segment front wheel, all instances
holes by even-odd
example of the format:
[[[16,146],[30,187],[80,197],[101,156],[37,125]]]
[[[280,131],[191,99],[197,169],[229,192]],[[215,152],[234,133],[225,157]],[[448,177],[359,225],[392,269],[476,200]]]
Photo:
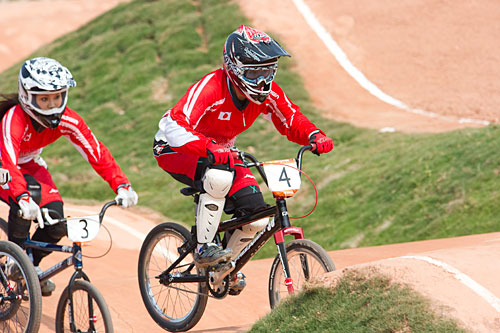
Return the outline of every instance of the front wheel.
[[[64,289],[59,300],[56,313],[55,328],[57,333],[70,332],[102,332],[109,333],[113,332],[113,326],[110,313],[106,303],[102,295],[97,288],[87,281],[83,280],[75,280],[72,290],[73,310],[74,321],[72,326],[69,315],[70,311],[69,286]]]
[[[42,312],[42,299],[39,279],[34,267],[26,253],[16,244],[8,241],[7,241],[0,241],[0,332],[38,332],[40,324]]]
[[[319,244],[307,239],[300,239],[292,241],[286,245],[286,250],[290,273],[293,283],[294,292],[300,291],[303,287],[305,283],[328,272],[335,270],[334,263],[328,254]],[[289,295],[288,289],[285,283],[284,272],[279,255],[277,255],[271,267],[269,282],[269,298],[271,308],[274,308],[278,303]]]
[[[187,241],[191,240],[191,233],[184,227],[175,223],[162,223],[151,230],[143,242],[139,256],[138,271],[138,279],[141,295],[146,308],[151,316],[160,327],[172,332],[187,331],[198,323],[205,309],[208,298],[208,291],[206,282],[169,282],[168,278],[160,282],[160,275],[179,258],[182,247]],[[170,273],[170,277],[174,277],[187,280],[191,277],[197,277],[203,274],[194,265],[193,253],[189,253]]]

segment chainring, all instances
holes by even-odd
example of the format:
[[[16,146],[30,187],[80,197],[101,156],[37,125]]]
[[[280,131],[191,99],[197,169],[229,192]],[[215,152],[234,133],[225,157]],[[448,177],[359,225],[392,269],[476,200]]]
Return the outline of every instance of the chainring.
[[[214,275],[213,277],[214,272],[210,268],[206,270],[207,284],[209,290],[212,295],[216,298],[223,298],[228,295],[229,287],[229,276],[231,275],[227,275],[221,282],[218,286],[213,285],[214,279]]]

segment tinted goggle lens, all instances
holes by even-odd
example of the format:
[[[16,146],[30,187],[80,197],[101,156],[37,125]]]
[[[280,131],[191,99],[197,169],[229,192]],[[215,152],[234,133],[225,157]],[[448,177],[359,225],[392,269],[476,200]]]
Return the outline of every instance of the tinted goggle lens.
[[[262,78],[263,79],[267,81],[271,80],[273,79],[276,72],[276,70],[277,66],[273,65],[274,66],[258,67],[254,67],[246,68],[244,73],[244,77],[248,80],[251,81],[255,81]]]

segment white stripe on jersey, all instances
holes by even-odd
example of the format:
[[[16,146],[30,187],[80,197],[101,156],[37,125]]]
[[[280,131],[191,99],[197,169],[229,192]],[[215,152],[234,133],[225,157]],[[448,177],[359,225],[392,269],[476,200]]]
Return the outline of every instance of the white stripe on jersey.
[[[65,136],[73,145],[77,151],[79,151],[83,158],[88,162],[89,162],[87,154],[84,151],[81,146],[80,146],[71,140],[69,136]]]
[[[68,115],[63,115],[62,118],[64,120],[66,120],[74,124],[74,125],[78,125],[79,121],[77,119],[67,116]]]
[[[62,122],[61,120],[60,125],[69,129],[70,129],[73,134],[75,134],[76,138],[88,151],[92,156],[95,161],[98,161],[95,156],[94,153],[92,146],[90,144],[78,128],[71,124],[63,121]],[[86,152],[84,155],[84,152],[77,148],[85,159],[88,161],[88,156],[86,156]],[[71,137],[68,135],[64,135],[72,142]],[[75,147],[77,146],[76,144]]]
[[[11,132],[11,125],[15,107],[12,107],[12,108],[8,110],[6,115],[3,118],[2,135],[3,133],[4,144],[7,150],[8,155],[9,155],[11,160],[14,165],[17,165],[17,159],[13,145],[12,141]]]
[[[99,142],[93,133],[94,132],[91,132],[92,136],[94,139],[96,144],[99,160],[101,159],[101,155],[100,144]]]
[[[197,87],[200,83],[200,81],[198,81],[189,92],[188,97],[184,106],[183,107],[183,112],[186,117],[188,123],[190,123],[190,118],[189,120],[190,112],[188,111],[188,107],[191,100],[193,94]]]
[[[283,94],[285,99],[287,102],[288,107],[292,110],[293,113],[292,116],[290,120],[290,124],[289,124],[291,128],[293,125],[293,120],[297,110],[294,109],[286,94]]]
[[[276,102],[274,99],[270,98],[271,103],[268,105],[270,105],[273,112],[280,120],[285,127],[286,128],[288,129],[289,127],[288,123],[286,118],[279,109],[276,104]]]
[[[171,147],[179,147],[184,145],[192,141],[199,140],[199,137],[188,131],[182,126],[179,125],[176,121],[172,119],[170,113],[161,119],[159,125],[160,130],[167,142]]]
[[[189,122],[189,118],[196,102],[201,92],[210,79],[216,74],[214,73],[207,75],[201,82],[199,81],[191,90],[185,105],[184,104],[183,112],[188,120]]]

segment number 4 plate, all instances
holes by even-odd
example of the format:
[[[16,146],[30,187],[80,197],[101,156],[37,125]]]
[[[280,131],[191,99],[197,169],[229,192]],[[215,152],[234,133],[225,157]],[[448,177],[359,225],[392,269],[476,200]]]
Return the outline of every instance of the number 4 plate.
[[[68,237],[71,241],[76,242],[85,242],[90,241],[96,237],[99,231],[100,226],[99,221],[99,215],[91,216],[76,218],[67,218],[67,225]]]
[[[268,182],[269,189],[271,190],[275,197],[292,197],[300,188],[301,183],[300,174],[297,168],[296,159],[286,159],[284,160],[268,161],[262,163]]]

